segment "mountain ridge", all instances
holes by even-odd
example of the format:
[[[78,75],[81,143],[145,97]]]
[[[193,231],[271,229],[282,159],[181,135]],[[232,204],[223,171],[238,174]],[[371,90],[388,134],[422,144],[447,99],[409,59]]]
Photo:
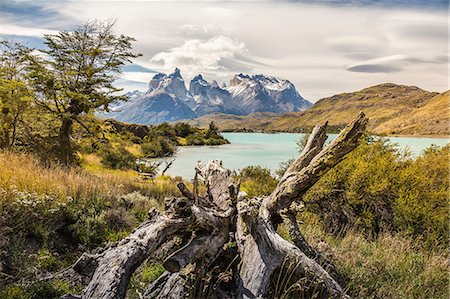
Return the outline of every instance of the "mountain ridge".
[[[448,124],[448,107],[449,91],[443,93],[431,92],[421,89],[415,86],[400,85],[391,83],[384,83],[352,92],[338,94],[318,100],[312,107],[307,110],[299,112],[292,112],[280,115],[260,114],[254,114],[233,119],[228,116],[216,114],[210,117],[206,116],[193,120],[189,123],[202,127],[207,120],[214,120],[220,129],[227,131],[254,131],[277,132],[308,132],[316,125],[322,124],[328,120],[330,131],[339,131],[349,121],[362,110],[369,116],[368,130],[376,134],[405,135],[450,135]],[[421,125],[426,118],[428,120],[427,125]]]
[[[177,67],[172,74],[157,73],[149,82],[149,89],[144,93],[133,92],[129,102],[117,103],[112,107],[111,112],[97,113],[102,117],[111,118],[125,122],[133,122],[139,124],[152,124],[170,121],[186,120],[213,113],[223,113],[235,115],[245,115],[257,112],[270,112],[281,113],[305,110],[313,105],[300,95],[293,84],[288,80],[270,76],[260,75],[248,75],[240,74],[236,75],[230,80],[230,84],[221,86],[215,81],[207,82],[200,73],[190,81],[188,90],[180,71]]]

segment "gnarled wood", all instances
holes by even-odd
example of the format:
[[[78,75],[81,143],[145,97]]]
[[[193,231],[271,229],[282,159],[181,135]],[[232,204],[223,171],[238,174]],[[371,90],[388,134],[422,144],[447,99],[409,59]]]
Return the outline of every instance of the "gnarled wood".
[[[285,174],[273,192],[266,200],[264,204],[271,215],[275,214],[284,209],[289,207],[292,202],[306,192],[310,188],[328,171],[342,160],[344,156],[357,147],[359,139],[362,135],[368,121],[363,112],[361,112],[358,117],[341,132],[336,139],[332,141],[329,145],[323,148],[318,154],[313,157],[307,165],[298,170],[295,165],[291,168],[298,171],[291,171]],[[324,138],[319,134],[311,135],[309,143],[320,144],[320,140]],[[295,164],[304,164],[298,158]],[[310,157],[310,153],[306,152],[301,155]],[[313,147],[310,150],[313,154],[317,149]]]
[[[364,131],[367,120],[362,112],[357,119],[347,126],[331,144],[324,148],[320,149],[326,139],[324,134],[325,126],[316,128],[308,141],[308,145],[300,156],[289,169],[283,177],[272,194],[265,198],[259,207],[238,203],[238,213],[241,218],[240,225],[244,222],[248,233],[238,232],[237,237],[244,241],[240,243],[242,263],[240,274],[240,286],[238,292],[238,298],[257,298],[262,297],[267,293],[268,283],[273,273],[287,256],[296,258],[299,265],[299,269],[312,280],[322,281],[331,297],[338,298],[343,296],[343,290],[335,280],[316,262],[308,257],[297,247],[289,243],[276,233],[274,224],[271,220],[283,209],[288,208],[295,199],[302,196],[319,178],[335,165],[341,161],[343,157],[358,145],[358,141]]]
[[[305,148],[299,157],[288,169],[271,195],[264,198],[247,198],[233,182],[230,170],[224,168],[221,161],[212,161],[207,164],[198,163],[192,192],[184,183],[179,183],[178,188],[185,198],[174,198],[167,201],[165,213],[151,211],[149,219],[139,226],[132,234],[115,245],[95,254],[84,254],[72,269],[85,276],[92,278],[83,292],[83,298],[124,298],[130,277],[137,267],[145,261],[151,253],[164,244],[175,235],[182,235],[186,244],[168,256],[163,265],[167,271],[149,286],[142,297],[147,298],[184,298],[200,294],[205,288],[201,287],[202,277],[206,276],[219,281],[217,273],[232,276],[230,281],[237,281],[236,293],[230,295],[230,288],[221,290],[217,288],[214,296],[230,296],[238,298],[265,298],[269,293],[270,282],[276,270],[282,268],[285,261],[296,266],[292,274],[296,278],[305,278],[311,283],[320,287],[323,294],[331,298],[341,298],[345,296],[343,289],[333,277],[338,277],[336,269],[330,263],[310,246],[302,235],[295,216],[289,209],[293,201],[299,199],[330,169],[342,160],[344,156],[356,147],[367,122],[362,112],[357,119],[347,126],[333,142],[325,147],[327,123],[314,129]],[[288,221],[288,229],[295,244],[289,243],[276,232],[282,210]],[[198,195],[198,177],[203,178],[208,194]],[[236,241],[239,256],[236,256],[236,249],[225,251],[224,248]],[[235,265],[231,272],[224,262],[231,264]],[[240,261],[239,271],[236,265]],[[208,292],[215,289],[208,287]]]
[[[105,298],[124,298],[126,293],[130,277],[138,266],[143,263],[150,253],[154,251],[171,235],[180,230],[184,229],[193,223],[193,218],[189,217],[179,217],[178,212],[174,211],[170,214],[162,214],[158,213],[151,219],[142,224],[129,236],[121,241],[115,246],[105,251],[97,257],[96,268],[90,282],[83,292],[83,298]],[[181,200],[178,204],[184,203]]]

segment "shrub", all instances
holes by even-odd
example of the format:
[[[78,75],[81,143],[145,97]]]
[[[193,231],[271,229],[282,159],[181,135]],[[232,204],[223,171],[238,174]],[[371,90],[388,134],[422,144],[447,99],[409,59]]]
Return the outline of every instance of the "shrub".
[[[322,218],[325,229],[335,234],[345,232],[349,227],[363,232],[368,236],[376,236],[382,231],[400,231],[422,239],[430,244],[445,244],[448,230],[447,223],[447,214],[449,181],[448,167],[449,145],[440,149],[434,148],[429,149],[416,159],[401,155],[386,139],[370,139],[364,141],[359,147],[352,152],[340,163],[319,180],[304,197],[309,210],[318,214]]]
[[[249,166],[242,169],[237,173],[235,175],[236,179],[241,180],[241,190],[247,193],[248,197],[266,195],[270,194],[276,186],[278,182],[271,174],[269,169],[258,166]]]
[[[186,123],[181,122],[179,123],[174,124],[174,129],[176,133],[177,136],[182,137],[186,137],[191,134],[194,133],[195,129],[195,128]]]
[[[105,212],[104,219],[105,223],[108,228],[117,231],[125,231],[129,230],[134,226],[135,222],[134,218],[122,207],[111,209],[110,209]]]
[[[101,150],[102,161],[101,159],[102,164],[109,168],[116,169],[132,169],[135,165],[136,157],[129,152],[123,147],[115,148],[108,147]]]
[[[164,137],[160,136],[158,136],[158,137],[150,139],[151,138],[146,138],[144,142],[141,146],[142,151],[145,156],[150,158],[165,157],[173,155],[175,151],[175,147],[171,141]]]
[[[0,290],[0,298],[11,299],[28,299],[29,297],[26,292],[22,287],[14,285],[10,285],[5,287]]]

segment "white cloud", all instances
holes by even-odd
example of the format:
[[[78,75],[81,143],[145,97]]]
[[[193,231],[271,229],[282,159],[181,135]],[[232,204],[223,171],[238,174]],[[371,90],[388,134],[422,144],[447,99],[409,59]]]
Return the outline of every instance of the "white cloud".
[[[405,55],[390,55],[392,56],[382,57],[365,61],[355,64],[347,66],[347,70],[355,72],[372,73],[384,73],[397,72],[403,70],[404,68],[409,62],[414,61],[414,59]]]
[[[121,77],[123,78],[122,79],[130,81],[144,83],[148,83],[154,74],[147,72],[122,72]]]
[[[235,72],[262,73],[286,78],[293,82],[304,97],[312,101],[341,92],[350,91],[385,82],[414,85],[433,91],[443,91],[448,88],[448,40],[447,36],[448,18],[447,11],[428,10],[405,6],[386,9],[381,6],[350,5],[343,7],[328,5],[333,1],[321,1],[321,6],[312,1],[308,4],[285,2],[280,3],[259,1],[255,2],[231,1],[206,2],[202,1],[157,1],[127,2],[93,1],[88,3],[75,1],[37,1],[42,5],[59,14],[50,18],[36,18],[31,21],[35,26],[70,30],[88,20],[117,17],[116,31],[136,38],[133,51],[144,54],[133,62],[156,71],[171,72],[175,66],[180,68],[184,76],[199,73],[206,75],[208,79],[225,80]],[[124,74],[130,83],[140,82],[142,88],[146,88],[145,74]],[[23,19],[18,16],[1,22],[24,27]],[[28,28],[25,34],[41,35],[41,29]],[[373,72],[377,68],[384,72]],[[361,72],[365,68],[371,72]]]
[[[160,64],[161,68],[168,71],[178,67],[190,76],[200,72],[209,72],[214,71],[220,73],[228,70],[225,65],[221,63],[223,59],[228,59],[246,51],[245,44],[224,36],[216,36],[206,41],[202,41],[198,39],[194,39],[184,42],[181,46],[172,48],[167,51],[158,53],[151,58],[151,62]]]
[[[0,24],[0,35],[21,36],[37,37],[41,37],[45,34],[57,34],[58,32],[59,31],[40,28],[26,27],[25,27],[13,24]]]
[[[241,11],[233,9],[220,7],[207,7],[200,10],[201,14],[206,17],[213,19],[235,19],[241,17],[243,15]]]

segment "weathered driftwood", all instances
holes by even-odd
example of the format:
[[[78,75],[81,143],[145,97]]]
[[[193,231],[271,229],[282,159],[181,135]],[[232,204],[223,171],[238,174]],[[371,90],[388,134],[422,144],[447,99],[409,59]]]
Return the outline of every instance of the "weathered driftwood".
[[[164,213],[152,211],[147,221],[142,224],[127,238],[97,254],[82,256],[72,269],[91,278],[83,293],[83,298],[124,298],[131,275],[154,251],[173,236],[181,234],[188,237],[184,245],[169,256],[163,264],[167,271],[149,286],[144,294],[143,298],[175,298],[198,297],[243,298],[263,298],[271,295],[270,284],[275,272],[280,270],[286,264],[295,265],[290,276],[296,279],[306,279],[319,288],[324,297],[339,298],[345,297],[344,291],[337,281],[338,274],[334,266],[311,246],[307,242],[301,233],[295,216],[289,209],[293,202],[302,198],[303,194],[310,188],[329,170],[342,160],[344,156],[356,147],[368,121],[362,112],[356,120],[349,124],[333,142],[325,147],[327,123],[314,129],[302,154],[288,169],[273,192],[268,197],[246,199],[232,179],[231,172],[223,167],[220,160],[198,165],[192,192],[183,182],[177,186],[184,197],[170,200]],[[275,231],[282,220],[280,213],[285,217],[294,245],[284,239]],[[204,180],[207,191],[205,195],[198,195],[197,176]],[[235,243],[238,250],[230,251],[226,245]],[[234,259],[220,263],[226,254]],[[221,289],[221,283],[229,285],[227,290]]]

